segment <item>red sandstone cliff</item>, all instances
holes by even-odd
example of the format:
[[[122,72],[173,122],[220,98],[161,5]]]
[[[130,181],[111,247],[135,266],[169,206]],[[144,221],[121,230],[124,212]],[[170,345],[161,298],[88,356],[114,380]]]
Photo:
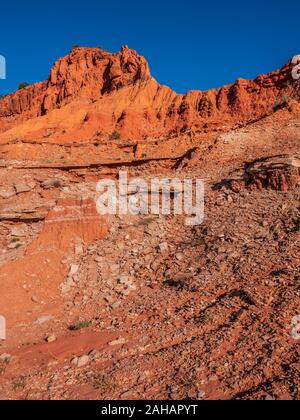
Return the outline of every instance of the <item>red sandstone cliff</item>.
[[[147,60],[126,46],[118,53],[112,54],[97,48],[74,48],[70,54],[56,62],[50,73],[48,81],[38,83],[11,94],[0,100],[0,131],[4,132],[29,119],[49,115],[53,110],[62,108],[73,103],[78,105],[64,109],[63,120],[71,118],[77,134],[80,130],[79,124],[84,122],[84,138],[92,138],[97,131],[109,132],[115,129],[120,130],[124,137],[141,137],[165,135],[174,130],[179,130],[193,127],[199,130],[205,130],[225,125],[231,126],[237,123],[243,123],[266,115],[272,108],[278,98],[300,96],[300,84],[292,79],[290,63],[274,73],[260,76],[253,80],[238,79],[235,83],[221,88],[207,91],[192,91],[180,96],[166,86],[161,86],[151,77]],[[17,132],[19,136],[26,137],[32,128],[27,127]],[[51,119],[52,129],[57,121],[60,127],[60,119],[57,115]],[[63,134],[72,134],[72,126],[63,127]],[[74,112],[80,110],[87,112],[76,119]],[[42,129],[43,123],[37,124]],[[41,131],[37,136],[44,136]],[[14,135],[8,137],[14,139]]]

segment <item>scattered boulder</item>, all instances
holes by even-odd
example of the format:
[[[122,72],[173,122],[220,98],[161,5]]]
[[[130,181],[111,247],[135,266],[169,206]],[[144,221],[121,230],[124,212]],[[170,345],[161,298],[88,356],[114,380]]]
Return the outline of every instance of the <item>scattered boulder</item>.
[[[300,185],[300,155],[295,155],[291,156],[285,155],[251,162],[253,163],[246,164],[244,168],[233,173],[231,178],[223,182],[223,186],[226,182],[233,191],[238,192],[246,188],[252,190],[263,190],[265,189],[285,192],[288,191],[293,190]]]
[[[86,366],[90,361],[90,357],[88,355],[84,355],[80,357],[77,360],[77,366],[78,368]]]
[[[73,276],[74,275],[78,272],[79,268],[80,267],[76,264],[71,264],[69,274],[69,276]]]
[[[162,242],[164,243],[159,244],[158,248],[160,252],[167,252],[169,250],[169,246],[167,242]]]
[[[183,253],[179,252],[181,253],[177,253],[176,256],[175,255],[177,261],[183,261],[185,257]]]
[[[111,346],[115,346],[124,345],[126,343],[126,339],[123,337],[121,337],[117,339],[110,342],[109,345]]]
[[[12,197],[16,194],[14,190],[11,189],[7,190],[3,190],[3,188],[0,192],[0,197],[4,199],[8,199]]]
[[[22,183],[18,183],[13,185],[17,194],[19,194],[29,192],[35,187],[35,183],[28,183],[30,184]]]
[[[52,343],[56,341],[57,340],[56,336],[52,334],[52,335],[47,336],[45,339],[46,342],[48,343]]]
[[[26,225],[16,225],[11,228],[11,235],[14,237],[26,237],[28,230]]]
[[[42,316],[37,319],[36,324],[41,325],[48,322],[53,320],[54,318],[53,316],[49,315],[44,315],[46,316]]]
[[[89,354],[89,358],[93,361],[100,359],[101,355],[101,353],[97,350],[92,350]]]

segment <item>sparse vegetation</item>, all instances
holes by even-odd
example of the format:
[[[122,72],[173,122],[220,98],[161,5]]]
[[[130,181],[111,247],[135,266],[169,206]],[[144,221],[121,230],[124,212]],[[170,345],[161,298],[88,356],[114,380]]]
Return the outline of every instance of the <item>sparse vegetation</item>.
[[[116,386],[112,381],[109,381],[105,375],[101,374],[97,375],[97,373],[93,378],[93,383],[92,381],[93,388],[102,392],[111,392],[115,390]]]
[[[276,101],[273,106],[273,111],[275,112],[281,109],[288,107],[288,106],[292,99],[292,97],[285,95],[282,96],[277,98]]]
[[[26,383],[26,377],[22,375],[21,376],[14,378],[12,382],[12,388],[14,392],[20,391],[25,389]]]
[[[18,87],[19,90],[23,89],[31,85],[27,82],[21,82]]]
[[[92,324],[91,322],[87,321],[82,321],[84,322],[80,322],[71,326],[70,329],[72,331],[78,331],[85,328],[89,328]]]
[[[114,131],[114,132],[110,134],[109,139],[110,140],[119,140],[121,137],[121,133],[117,131]]]
[[[61,188],[63,185],[61,180],[54,180],[53,183],[53,187],[57,188]]]

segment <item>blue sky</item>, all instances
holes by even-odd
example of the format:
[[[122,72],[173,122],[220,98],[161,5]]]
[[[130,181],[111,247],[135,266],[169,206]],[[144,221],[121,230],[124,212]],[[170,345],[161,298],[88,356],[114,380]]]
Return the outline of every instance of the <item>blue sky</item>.
[[[14,0],[2,2],[1,7],[0,36],[0,55],[6,56],[7,66],[7,81],[0,80],[0,93],[7,93],[16,89],[20,82],[27,81],[31,83],[47,79],[51,67],[58,57],[66,55],[74,44],[86,46],[101,46],[110,51],[118,51],[123,44],[127,44],[148,59],[152,74],[160,83],[168,85],[179,93],[183,93],[191,89],[206,89],[220,86],[232,82],[239,77],[252,78],[261,73],[265,73],[280,67],[294,55],[300,54],[300,35],[299,31],[300,5],[299,0],[206,1],[188,0],[183,1],[155,0],[147,2],[132,0],[123,1],[115,0],[111,2],[98,0],[73,1],[67,0],[53,0],[49,2],[25,1]]]

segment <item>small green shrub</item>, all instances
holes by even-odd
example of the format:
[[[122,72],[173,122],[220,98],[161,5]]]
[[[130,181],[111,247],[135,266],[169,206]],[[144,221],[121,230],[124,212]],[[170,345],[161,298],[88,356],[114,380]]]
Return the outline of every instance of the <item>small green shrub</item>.
[[[88,328],[92,325],[91,322],[87,321],[82,321],[84,322],[80,322],[71,326],[70,329],[72,331],[78,331],[85,328]]]
[[[121,137],[121,133],[117,131],[114,131],[114,132],[110,134],[109,139],[112,140],[119,140]]]
[[[27,82],[23,82],[19,84],[18,89],[20,90],[25,88],[31,85]]]
[[[279,110],[287,107],[291,101],[293,99],[289,96],[285,95],[282,96],[277,98],[276,101],[273,106],[273,111],[275,112]]]
[[[61,180],[54,180],[53,183],[53,187],[57,188],[61,188],[63,185]]]

